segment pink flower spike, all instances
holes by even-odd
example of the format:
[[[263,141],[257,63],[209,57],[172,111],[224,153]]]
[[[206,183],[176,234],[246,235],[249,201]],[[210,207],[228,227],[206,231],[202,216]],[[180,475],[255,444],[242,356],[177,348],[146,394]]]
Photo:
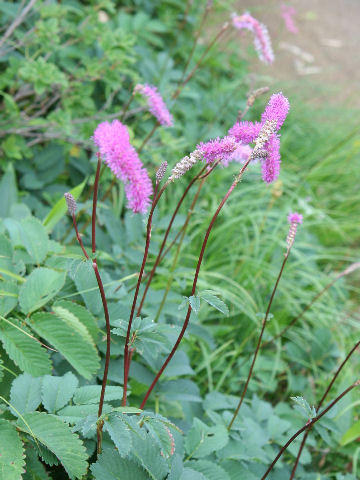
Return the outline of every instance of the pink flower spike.
[[[262,160],[262,176],[263,180],[267,183],[271,183],[275,181],[278,177],[280,172],[280,162],[281,164],[280,155],[280,140],[278,135],[273,134],[265,146],[265,150],[268,154],[267,157]]]
[[[239,17],[236,13],[232,13],[232,22],[234,27],[239,30],[246,29],[252,31],[254,38],[254,45],[260,60],[265,63],[269,64],[273,63],[274,59],[274,54],[272,48],[271,42],[268,31],[266,26],[257,20],[248,13],[245,13]]]
[[[291,224],[294,223],[298,224],[302,224],[303,220],[303,215],[296,212],[292,213],[290,213],[287,218],[289,223]]]
[[[260,132],[262,125],[260,122],[256,122],[242,121],[243,122],[238,122],[234,124],[234,126],[229,129],[228,134],[231,136],[235,137],[236,141],[244,144],[248,144],[252,142],[256,139]]]
[[[148,84],[143,85],[141,84],[137,84],[134,89],[134,93],[138,92],[142,95],[147,98],[147,101],[150,113],[156,118],[161,125],[166,126],[173,126],[173,119],[162,98],[156,87]]]
[[[235,138],[231,136],[227,136],[221,139],[217,138],[206,143],[201,143],[197,146],[196,150],[203,156],[207,163],[211,163],[217,160],[224,160],[237,149],[237,144]]]
[[[125,191],[128,202],[128,207],[132,209],[134,213],[145,213],[150,202],[150,197],[153,191],[151,181],[146,170],[143,166],[135,149],[130,143],[127,127],[118,120],[114,120],[112,123],[106,122],[100,123],[96,129],[92,138],[96,146],[98,146],[100,154],[104,161],[109,167],[117,178],[119,178],[125,185]]]
[[[264,122],[267,120],[277,120],[277,131],[282,126],[287,116],[290,107],[288,99],[280,92],[272,95],[267,106],[264,111],[261,118],[262,122]]]
[[[284,4],[282,5],[281,6],[281,15],[284,19],[285,25],[288,31],[294,34],[298,33],[298,29],[294,23],[293,16],[296,15],[296,10],[291,6]]]
[[[232,153],[222,160],[221,164],[225,167],[227,167],[230,162],[233,161],[241,163],[243,163],[248,159],[252,152],[252,148],[249,145],[237,144],[236,151],[235,149]]]

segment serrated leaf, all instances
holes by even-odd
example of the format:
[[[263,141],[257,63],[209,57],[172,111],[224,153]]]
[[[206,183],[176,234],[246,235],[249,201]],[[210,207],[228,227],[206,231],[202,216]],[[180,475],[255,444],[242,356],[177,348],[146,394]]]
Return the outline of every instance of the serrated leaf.
[[[20,480],[21,476],[24,471],[23,466],[24,468],[25,463],[23,451],[23,446],[15,426],[6,420],[0,419],[0,479],[7,480]]]
[[[37,409],[41,402],[41,387],[42,377],[34,378],[30,374],[25,373],[18,376],[12,383],[10,397],[10,402],[13,407],[12,411],[14,415],[18,416],[18,412],[21,414],[32,412]]]
[[[52,452],[53,452],[60,461],[71,479],[80,478],[87,472],[87,454],[84,446],[76,434],[72,433],[69,427],[56,417],[43,412],[33,412],[24,415],[24,419],[27,425],[20,418],[17,425],[26,432],[35,436],[38,442],[42,443]]]
[[[149,480],[150,477],[147,474],[141,467],[131,460],[121,458],[114,450],[106,449],[98,458],[97,462],[91,466],[91,470],[96,480]]]
[[[19,294],[19,300],[22,311],[27,314],[33,312],[41,307],[54,297],[64,285],[66,276],[65,272],[59,272],[48,268],[40,267],[32,271],[25,283],[21,286]]]
[[[35,377],[50,373],[52,368],[50,358],[46,350],[35,340],[29,337],[15,327],[0,320],[0,339],[4,348],[11,359],[20,369]],[[17,320],[11,318],[11,322],[15,325],[17,325]],[[27,330],[24,326],[20,327],[27,333]]]
[[[95,346],[93,339],[88,331],[86,327],[72,312],[61,306],[53,306],[52,310],[61,320],[80,336],[84,339],[84,341]]]
[[[15,308],[18,302],[18,294],[19,290],[17,284],[10,282],[0,282],[0,315],[6,316]]]
[[[72,425],[78,424],[80,422],[85,418],[91,415],[97,415],[98,411],[98,404],[90,404],[88,405],[69,405],[58,411],[57,414],[60,417],[66,422]],[[110,413],[112,409],[110,405],[104,403],[103,408],[103,414]]]
[[[60,377],[52,376],[48,375],[44,376],[41,391],[42,402],[44,406],[49,413],[53,413],[60,409],[70,401],[78,385],[78,380],[72,372],[67,372],[64,376]]]
[[[120,417],[112,416],[105,420],[104,427],[109,434],[117,449],[121,457],[126,457],[130,451],[132,443],[131,434],[129,428],[126,423],[124,423]]]
[[[126,406],[124,407],[117,407],[113,408],[113,412],[114,411],[126,414],[135,414],[142,413],[142,410],[138,408],[134,407]]]
[[[300,412],[306,418],[311,419],[316,417],[316,411],[315,406],[311,407],[305,398],[301,396],[298,396],[294,397],[290,397],[293,401],[295,404],[294,408]]]
[[[150,418],[146,423],[146,427],[148,431],[152,438],[153,438],[160,448],[161,455],[167,458],[174,454],[175,450],[175,441],[173,436],[169,428],[165,424],[158,420],[154,418]]]
[[[228,440],[228,431],[224,425],[220,424],[209,427],[198,419],[194,418],[192,427],[185,438],[185,444],[186,452],[193,458],[202,458],[217,450],[219,450],[227,444]]]
[[[35,264],[39,265],[45,258],[48,252],[49,245],[48,236],[44,227],[41,222],[37,219],[33,217],[29,217],[21,220],[21,238],[22,242]]]
[[[53,207],[47,215],[43,222],[43,223],[48,233],[51,232],[56,225],[61,219],[66,214],[67,210],[66,202],[63,196]],[[84,179],[84,181],[80,184],[74,188],[69,191],[77,201],[88,179]]]
[[[207,480],[230,480],[230,477],[226,471],[218,465],[212,462],[204,460],[197,461],[191,461],[187,463],[189,467],[203,474]]]
[[[15,172],[12,162],[8,162],[7,165],[6,171],[2,178],[0,182],[0,196],[1,200],[0,205],[0,217],[5,217],[9,216],[10,210],[12,205],[16,203],[17,199],[17,190]]]
[[[222,313],[227,316],[229,315],[229,310],[226,304],[214,294],[214,292],[210,290],[205,290],[199,293],[199,297],[201,298],[210,305],[217,309],[218,310]]]
[[[195,295],[189,297],[189,303],[191,307],[194,312],[194,313],[198,314],[200,310],[200,297]]]
[[[30,323],[34,331],[57,349],[74,368],[79,374],[88,379],[95,375],[99,368],[100,361],[97,351],[93,344],[85,341],[84,338],[75,331],[54,314],[48,313],[36,313],[30,317]]]
[[[75,315],[79,320],[79,321],[83,323],[89,332],[95,342],[98,339],[99,330],[96,319],[93,316],[86,308],[79,304],[69,301],[61,300],[55,302],[54,306],[59,306],[66,309]]]
[[[102,304],[97,282],[92,266],[92,260],[88,261],[81,261],[76,264],[76,267],[72,275],[72,277],[79,293],[82,297],[85,303],[87,308],[92,314],[97,315],[101,312],[102,308]],[[89,289],[94,289],[90,291]]]
[[[136,435],[133,435],[133,444],[131,450],[132,455],[138,459],[140,465],[146,470],[149,475],[151,479],[156,480],[161,479],[165,477],[169,470],[168,464],[164,458],[160,453],[160,448],[151,440],[151,436],[147,435],[145,439],[143,439]]]
[[[26,472],[23,476],[23,480],[49,480],[49,477],[44,466],[40,461],[37,454],[33,448],[26,448]]]
[[[75,392],[73,401],[77,404],[91,404],[93,403],[98,404],[99,402],[101,390],[102,387],[99,385],[88,385],[77,388]],[[119,386],[107,386],[105,392],[104,401],[122,400],[123,388]]]
[[[187,468],[184,468],[180,477],[180,480],[207,480],[207,478],[201,473],[191,468],[185,467]]]

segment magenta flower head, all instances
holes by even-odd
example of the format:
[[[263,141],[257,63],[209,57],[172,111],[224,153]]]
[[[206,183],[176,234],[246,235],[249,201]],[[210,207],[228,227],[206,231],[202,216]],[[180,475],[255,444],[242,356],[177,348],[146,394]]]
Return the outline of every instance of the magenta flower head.
[[[231,136],[226,136],[222,139],[218,138],[210,141],[206,143],[201,143],[197,145],[196,149],[203,157],[207,163],[211,163],[217,160],[224,160],[230,156],[236,149],[237,145],[235,138]]]
[[[235,161],[233,162],[243,163],[248,160],[252,152],[252,148],[248,145],[244,145],[240,143],[238,143],[236,149],[229,155],[225,158],[223,158],[221,162],[222,166],[227,167],[230,162]]]
[[[272,95],[263,113],[261,119],[263,123],[267,120],[276,120],[277,124],[276,129],[279,130],[283,124],[288,114],[290,106],[287,98],[281,92]]]
[[[286,241],[288,246],[288,249],[287,254],[288,254],[294,242],[296,233],[297,231],[297,225],[302,223],[303,219],[302,215],[296,212],[292,213],[290,213],[287,218],[290,224],[290,226]]]
[[[156,118],[161,125],[166,126],[173,126],[173,119],[162,98],[156,87],[147,84],[143,85],[141,84],[137,84],[134,89],[135,94],[137,92],[146,97],[150,113]]]
[[[296,15],[296,10],[291,6],[284,4],[282,5],[281,6],[281,15],[284,19],[285,25],[288,31],[295,34],[298,33],[298,29],[295,24],[293,18],[294,15]]]
[[[248,13],[245,13],[239,17],[236,13],[232,13],[232,22],[234,27],[239,30],[243,30],[244,29],[249,30],[253,33],[254,37],[254,45],[260,60],[265,63],[269,64],[273,63],[274,59],[274,55],[268,31],[266,26],[258,21]]]
[[[271,183],[277,179],[279,175],[280,171],[280,139],[277,134],[273,134],[265,145],[265,151],[267,155],[262,161],[262,176],[263,180],[267,183]]]
[[[129,134],[126,126],[122,124],[119,120],[115,120],[111,123],[107,122],[100,123],[96,129],[92,138],[96,146],[98,146],[100,154],[104,161],[109,167],[117,178],[124,182],[125,186],[125,191],[128,202],[128,206],[135,213],[145,213],[150,202],[150,197],[153,191],[151,181],[146,170],[143,166],[134,147],[130,143]]]
[[[237,122],[234,126],[229,129],[228,134],[231,136],[235,137],[236,141],[240,142],[244,144],[248,144],[254,141],[259,134],[262,127],[262,124],[259,122],[255,122],[243,121],[241,122]]]
[[[294,223],[298,224],[302,224],[303,220],[303,215],[296,212],[292,213],[290,213],[287,218],[289,223],[291,224]]]

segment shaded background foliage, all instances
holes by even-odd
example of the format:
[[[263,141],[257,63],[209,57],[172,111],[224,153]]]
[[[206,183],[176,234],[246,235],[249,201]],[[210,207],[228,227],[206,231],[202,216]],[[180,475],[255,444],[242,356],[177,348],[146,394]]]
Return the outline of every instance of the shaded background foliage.
[[[95,280],[80,256],[69,221],[59,201],[65,191],[76,188],[81,212],[78,225],[89,245],[91,204],[84,185],[93,182],[95,156],[90,138],[98,122],[121,117],[136,82],[157,84],[175,118],[173,129],[158,129],[140,155],[152,175],[164,159],[172,166],[199,142],[225,133],[245,106],[248,89],[267,84],[267,78],[248,75],[252,49],[238,50],[242,38],[234,35],[212,51],[176,101],[170,99],[183,76],[183,72],[205,4],[173,0],[120,2],[38,2],[21,24],[1,46],[1,130],[0,281],[2,396],[2,428],[18,456],[6,479],[19,479],[24,463],[21,444],[13,425],[17,425],[26,444],[26,478],[38,471],[36,478],[46,478],[44,464],[52,478],[67,478],[61,467],[52,466],[60,461],[71,479],[85,474],[87,457],[94,462],[94,428],[105,347],[103,335],[104,321]],[[137,432],[134,417],[116,413],[120,404],[122,379],[123,322],[128,318],[135,273],[142,259],[145,219],[125,211],[122,185],[113,184],[110,172],[105,171],[101,181],[101,194],[110,193],[99,205],[98,256],[109,302],[113,336],[109,381],[111,385],[104,411],[110,414],[104,437],[104,454],[91,471],[97,480],[108,478],[121,468],[126,478],[175,478],[259,478],[286,439],[304,423],[307,415],[292,409],[289,396],[303,396],[315,406],[337,366],[355,342],[358,329],[358,275],[338,281],[282,339],[261,352],[245,405],[230,437],[224,427],[236,405],[238,392],[246,377],[262,319],[283,254],[287,229],[285,218],[290,210],[300,210],[305,218],[275,300],[266,339],[270,339],[294,318],[339,271],[358,258],[359,137],[354,125],[354,113],[332,107],[313,108],[275,81],[274,92],[283,87],[293,106],[282,135],[283,168],[280,180],[267,188],[259,180],[259,165],[252,167],[219,218],[208,247],[199,282],[199,291],[213,290],[230,307],[227,318],[202,300],[199,312],[192,314],[188,335],[158,385],[150,406],[159,416],[147,418],[147,437]],[[178,308],[190,291],[193,270],[206,227],[237,167],[232,165],[209,176],[191,219],[171,291],[158,323],[150,332],[138,325],[138,344],[130,372],[130,405],[138,405],[183,322],[184,311]],[[348,396],[310,439],[298,471],[299,478],[355,479],[358,471],[358,400]],[[165,227],[190,175],[167,191],[154,219],[150,264],[154,261]],[[134,146],[139,149],[155,122],[136,97],[124,116]],[[159,269],[143,311],[150,318],[156,315],[172,261],[171,253]],[[199,59],[217,24],[217,18],[228,17],[232,5],[215,3],[213,15],[195,51],[191,66]],[[1,2],[1,30],[3,34],[23,5]],[[298,449],[294,445],[271,478],[288,478]],[[353,381],[358,362],[356,355],[334,389],[333,397]],[[46,433],[52,429],[62,435],[64,444],[79,455],[71,459]],[[267,101],[261,97],[249,113],[249,119],[257,119]],[[47,351],[13,325],[53,346],[58,352]],[[188,198],[174,227],[181,228],[192,198]],[[86,454],[81,442],[62,422],[72,425],[85,442]],[[50,393],[56,388],[63,391],[64,399],[57,401]],[[171,456],[171,438],[164,429],[169,427],[177,447]],[[163,418],[167,417],[185,432],[183,436]],[[114,443],[120,455],[111,455]]]

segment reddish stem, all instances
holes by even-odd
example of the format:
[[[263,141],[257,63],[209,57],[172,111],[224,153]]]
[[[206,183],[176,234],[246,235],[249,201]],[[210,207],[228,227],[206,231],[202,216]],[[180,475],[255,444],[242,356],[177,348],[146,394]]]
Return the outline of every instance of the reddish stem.
[[[93,196],[92,222],[92,253],[94,254],[96,251],[96,210],[97,206],[98,188],[101,165],[101,162],[100,153],[97,153],[98,160],[95,178]]]
[[[316,417],[312,419],[310,423],[308,423],[303,427],[296,432],[280,450],[278,454],[273,461],[266,471],[261,480],[265,480],[272,469],[284,452],[293,441],[303,432],[307,429],[310,428],[323,416],[339,401],[349,392],[356,387],[360,385],[360,381],[358,380],[344,391],[332,402]]]
[[[157,194],[158,189],[159,185],[157,181],[156,185],[152,204],[147,224],[147,231],[145,249],[142,263],[139,274],[135,292],[132,305],[124,348],[124,377],[123,394],[122,405],[126,406],[127,389],[129,366],[128,358],[129,352],[129,345],[130,333],[133,320],[140,286],[148,254],[150,242],[151,234],[152,219],[154,211],[159,200],[168,184],[168,182],[163,186],[158,195]]]
[[[279,273],[274,287],[272,292],[266,312],[265,316],[262,323],[262,327],[261,331],[256,348],[252,362],[246,382],[238,405],[230,422],[227,428],[230,430],[238,414],[246,394],[248,387],[252,374],[261,343],[267,320],[271,307],[277,288],[285,266],[287,260],[289,256],[290,248],[286,253]]]
[[[163,239],[162,243],[153,267],[149,274],[146,286],[138,309],[137,314],[139,316],[143,307],[147,293],[151,283],[156,270],[163,257],[161,256],[166,244],[167,239],[171,229],[174,221],[181,206],[187,194],[197,179],[198,180],[200,176],[206,167],[203,168],[189,183],[179,201],[171,218]]]
[[[250,162],[251,158],[250,156],[249,158],[240,171],[225,196],[218,207],[210,223],[204,238],[196,268],[191,294],[194,295],[196,288],[199,273],[205,250],[208,239],[211,231],[216,219],[225,203],[233,190],[240,180],[246,168]],[[189,322],[191,311],[191,306],[189,305],[184,323],[182,329],[174,346],[164,363],[157,374],[145,395],[140,407],[142,410],[145,407],[147,400],[160,377],[175,353],[183,337]]]
[[[360,341],[358,341],[350,351],[344,360],[338,368],[327,388],[322,397],[316,409],[317,414],[321,407],[333,385],[339,374],[347,362],[355,351],[360,345]],[[293,480],[302,452],[311,429],[311,427],[309,427],[304,434],[296,459],[291,475],[289,480]]]
[[[81,248],[87,260],[89,259],[89,257],[83,244],[83,242],[78,230],[75,214],[72,214],[72,218],[74,227],[76,233],[76,237]]]

